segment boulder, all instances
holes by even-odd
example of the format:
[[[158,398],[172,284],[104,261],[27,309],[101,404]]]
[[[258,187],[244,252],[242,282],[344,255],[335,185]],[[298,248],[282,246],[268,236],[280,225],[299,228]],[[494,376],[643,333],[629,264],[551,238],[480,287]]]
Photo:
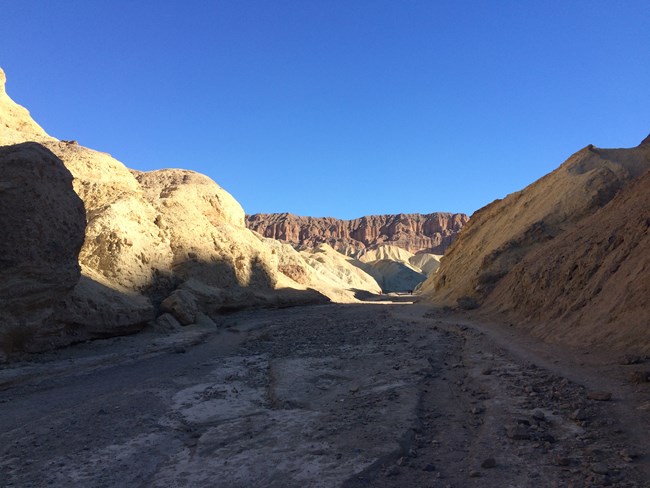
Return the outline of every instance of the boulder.
[[[275,288],[277,271],[271,264],[268,250],[255,235],[244,227],[244,212],[234,198],[208,177],[192,171],[176,169],[167,169],[135,174],[147,200],[157,213],[156,222],[162,239],[169,242],[172,254],[171,272],[181,280],[194,278],[210,286],[220,288],[243,287],[270,289]]]
[[[192,293],[186,290],[178,289],[173,291],[170,295],[161,302],[160,309],[163,312],[169,313],[175,317],[181,325],[189,325],[195,323],[197,314],[199,310],[196,298]]]
[[[81,279],[72,291],[57,308],[54,318],[56,325],[57,334],[50,337],[48,344],[43,344],[44,348],[63,345],[89,339],[104,338],[134,333],[143,329],[147,324],[155,318],[154,308],[151,302],[147,297],[124,290],[115,289],[115,285],[104,280],[90,271],[84,270]]]
[[[161,228],[157,225],[158,213],[146,198],[136,178],[127,167],[107,154],[77,145],[56,141],[46,143],[49,148],[58,155],[74,176],[74,189],[84,202],[88,219],[85,242],[79,257],[80,263],[99,274],[118,287],[159,298],[173,288],[171,280],[172,253],[169,242]]]
[[[80,271],[77,258],[84,239],[85,217],[83,203],[73,190],[71,174],[53,153],[37,143],[24,143],[11,146],[0,147],[0,230],[3,236],[0,242],[0,316],[4,319],[0,323],[0,339],[16,348],[19,342],[24,343],[30,337],[14,340],[19,335],[25,335],[27,331],[43,326],[51,317],[55,307],[79,281]]]

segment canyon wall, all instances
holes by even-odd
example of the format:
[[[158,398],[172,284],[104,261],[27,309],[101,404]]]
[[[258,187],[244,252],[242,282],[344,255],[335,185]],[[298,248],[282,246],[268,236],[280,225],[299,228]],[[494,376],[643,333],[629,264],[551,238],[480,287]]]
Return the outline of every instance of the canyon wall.
[[[438,272],[430,275],[420,288],[421,295],[436,305],[479,309],[486,314],[504,315],[516,324],[527,327],[535,334],[548,340],[575,344],[626,348],[650,353],[650,309],[648,301],[650,294],[648,251],[650,175],[650,138],[646,138],[639,146],[627,149],[603,149],[590,145],[574,154],[557,169],[520,191],[492,203],[476,212],[442,260]]]
[[[89,339],[136,332],[148,326],[165,330],[195,323],[213,323],[222,312],[243,307],[275,306],[336,301],[354,301],[359,289],[379,294],[378,282],[349,261],[323,252],[313,259],[317,266],[310,265],[311,254],[302,255],[291,246],[264,238],[245,227],[244,210],[230,194],[208,177],[188,170],[168,169],[145,173],[131,170],[108,154],[93,150],[72,141],[63,141],[50,136],[33,120],[27,110],[14,102],[5,91],[5,73],[0,69],[0,198],[1,209],[0,232],[12,238],[3,240],[3,283],[0,289],[0,360],[18,350],[37,351]],[[332,266],[335,271],[324,276],[321,266]]]
[[[247,215],[246,226],[265,237],[277,239],[302,247],[315,247],[322,242],[347,255],[358,255],[365,249],[384,244],[390,244],[414,253],[443,254],[469,219],[465,214],[440,212],[427,214],[407,214],[367,216],[351,220],[343,220],[332,218],[301,217],[288,213]]]

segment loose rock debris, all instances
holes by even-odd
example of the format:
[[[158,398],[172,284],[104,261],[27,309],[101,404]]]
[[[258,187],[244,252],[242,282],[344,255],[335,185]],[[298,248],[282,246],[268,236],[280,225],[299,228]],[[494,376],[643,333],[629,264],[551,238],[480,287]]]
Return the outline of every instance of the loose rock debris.
[[[586,388],[529,360],[524,362],[471,326],[458,324],[451,315],[427,314],[423,307],[385,304],[335,305],[240,313],[223,320],[219,329],[188,337],[189,331],[171,334],[153,350],[147,335],[82,345],[67,359],[65,351],[33,358],[3,373],[17,377],[0,392],[3,414],[0,419],[0,478],[5,486],[55,486],[330,487],[479,486],[483,487],[596,486],[643,487],[647,485],[647,446],[633,445],[614,408],[620,400],[610,392]]]

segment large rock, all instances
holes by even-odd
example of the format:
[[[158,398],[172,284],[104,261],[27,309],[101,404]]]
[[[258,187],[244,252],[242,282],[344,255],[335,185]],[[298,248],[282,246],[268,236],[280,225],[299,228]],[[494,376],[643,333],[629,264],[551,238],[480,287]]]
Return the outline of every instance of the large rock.
[[[576,153],[557,169],[524,189],[492,203],[476,212],[442,259],[440,269],[428,278],[422,288],[423,294],[436,304],[455,306],[459,298],[470,297],[480,301],[490,293],[496,283],[527,255],[565,231],[574,227],[576,223],[605,205],[627,184],[646,170],[650,165],[650,148],[647,144],[630,149],[601,149],[590,145]]]
[[[172,260],[172,252],[169,241],[157,223],[158,213],[145,196],[136,178],[127,167],[107,154],[89,149],[73,143],[53,141],[44,143],[61,158],[74,177],[74,189],[84,201],[88,220],[85,242],[80,254],[80,263],[101,275],[108,281],[128,290],[153,294],[161,287],[163,294],[170,289],[169,276]]]
[[[144,173],[136,173],[137,180],[144,192],[145,197],[156,211],[156,223],[162,239],[170,243],[173,258],[170,271],[181,280],[195,278],[208,285],[220,288],[233,287],[247,287],[263,289],[273,289],[277,281],[277,270],[270,264],[270,252],[254,234],[244,227],[244,211],[234,198],[208,177],[191,171],[176,169],[167,169]]]
[[[420,270],[406,263],[387,259],[383,259],[366,264],[371,268],[367,271],[375,277],[384,292],[411,292],[428,277]]]
[[[232,308],[255,306],[283,306],[304,303],[322,303],[330,298],[353,302],[356,285],[378,292],[377,282],[343,257],[335,266],[336,279],[321,280],[319,272],[291,246],[271,242],[246,228],[244,211],[234,198],[206,176],[183,170],[164,170],[142,173],[130,170],[109,155],[83,147],[73,141],[60,141],[46,134],[31,118],[28,111],[13,102],[4,91],[4,73],[0,75],[0,145],[36,140],[49,149],[27,159],[35,161],[46,153],[67,167],[67,190],[78,204],[80,196],[86,211],[79,205],[81,233],[71,229],[63,234],[68,241],[57,247],[50,235],[62,233],[56,215],[63,212],[73,220],[77,214],[67,209],[65,196],[60,197],[58,178],[39,171],[20,192],[13,191],[19,187],[7,179],[2,195],[10,205],[42,205],[31,209],[34,219],[9,207],[3,213],[5,227],[19,227],[32,234],[9,233],[13,238],[4,240],[6,266],[4,270],[3,321],[4,327],[47,321],[47,327],[40,330],[40,347],[56,346],[75,341],[134,332],[153,320],[157,313],[168,311],[184,324],[194,321],[208,322],[207,317]],[[34,249],[17,241],[38,236],[50,254],[38,259],[26,258]],[[30,192],[40,197],[30,201],[24,189],[41,185],[45,179],[54,185],[40,193],[35,189]],[[17,255],[25,269],[10,276]],[[26,175],[33,169],[25,163]],[[79,282],[79,264],[82,270],[82,278]]]
[[[31,330],[43,326],[50,318],[55,307],[79,281],[80,271],[77,258],[84,239],[85,217],[83,203],[73,190],[71,174],[54,154],[37,143],[25,143],[12,146],[0,147],[0,229],[2,236],[0,244],[0,338],[7,349],[19,348],[14,339],[22,334],[21,342],[26,342]]]
[[[282,214],[256,214],[247,216],[247,226],[265,237],[277,239],[303,247],[315,247],[322,243],[326,243],[338,251],[348,255],[356,255],[365,249],[382,244],[391,244],[413,253],[422,252],[442,255],[468,220],[467,215],[446,213],[382,215],[364,217],[352,220],[344,220],[328,218],[301,217],[283,212]]]
[[[84,268],[80,281],[57,307],[54,317],[58,334],[50,334],[43,340],[41,349],[55,346],[59,346],[90,339],[109,337],[137,332],[141,330],[151,321],[155,318],[154,308],[150,300],[146,297],[118,287],[93,271]]]

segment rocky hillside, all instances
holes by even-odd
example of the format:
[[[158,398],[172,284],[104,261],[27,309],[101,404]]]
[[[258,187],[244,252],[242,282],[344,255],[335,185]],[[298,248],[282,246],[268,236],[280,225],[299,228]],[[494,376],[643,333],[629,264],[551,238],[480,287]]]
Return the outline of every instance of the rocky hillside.
[[[263,238],[245,228],[244,211],[234,198],[208,177],[191,171],[170,169],[143,173],[131,170],[107,154],[49,136],[5,91],[5,75],[0,69],[0,210],[0,232],[12,237],[3,241],[2,295],[0,299],[0,357],[19,349],[38,350],[92,338],[135,332],[147,326],[167,329],[198,322],[209,323],[223,310],[254,306],[273,306],[333,300],[354,302],[357,291],[380,292],[378,282],[348,261],[320,257],[319,266],[309,265],[313,252],[303,256],[291,246]],[[331,264],[336,270],[323,278],[320,261]]]
[[[479,306],[486,312],[507,314],[518,323],[527,323],[533,332],[550,340],[581,344],[607,344],[650,352],[650,307],[648,301],[650,294],[648,251],[650,175],[650,142],[650,137],[637,147],[629,149],[601,149],[591,145],[577,152],[557,169],[521,191],[496,201],[476,212],[442,261],[438,273],[431,275],[421,288],[422,295],[435,304],[471,308]]]
[[[506,313],[539,336],[569,343],[588,345],[605,345],[609,348],[635,350],[648,354],[650,347],[650,170],[623,189],[607,204],[536,251],[525,256],[496,286],[489,298],[488,308],[498,312]]]
[[[315,247],[322,242],[347,255],[356,255],[365,249],[384,244],[390,244],[414,253],[422,252],[434,254],[443,254],[469,219],[465,214],[439,213],[423,214],[406,214],[367,216],[351,220],[344,220],[329,218],[302,217],[287,213],[280,214],[257,214],[246,216],[246,223],[248,228],[257,232],[265,237],[277,239],[303,247]]]

